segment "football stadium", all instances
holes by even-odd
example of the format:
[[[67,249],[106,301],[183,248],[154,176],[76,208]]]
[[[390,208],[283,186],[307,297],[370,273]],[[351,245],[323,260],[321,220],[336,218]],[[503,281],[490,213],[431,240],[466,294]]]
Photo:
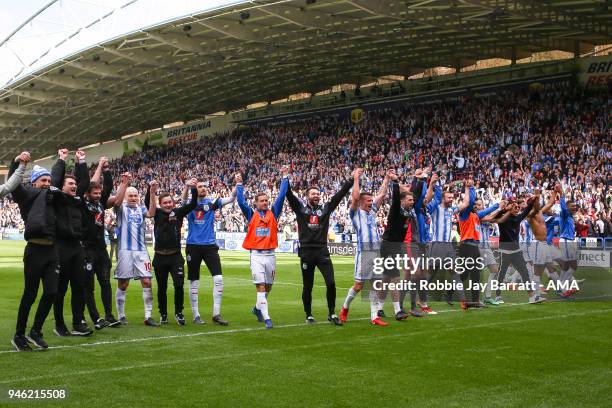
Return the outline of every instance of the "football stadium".
[[[612,0],[24,0],[0,5],[0,406],[183,407],[608,407],[612,387]]]

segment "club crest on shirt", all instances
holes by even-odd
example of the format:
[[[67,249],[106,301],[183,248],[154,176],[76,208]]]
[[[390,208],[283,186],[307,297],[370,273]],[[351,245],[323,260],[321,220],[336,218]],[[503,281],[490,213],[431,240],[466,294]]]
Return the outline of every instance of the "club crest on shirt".
[[[142,223],[142,214],[138,211],[130,211],[127,217],[129,223],[131,223],[137,225],[141,225]]]

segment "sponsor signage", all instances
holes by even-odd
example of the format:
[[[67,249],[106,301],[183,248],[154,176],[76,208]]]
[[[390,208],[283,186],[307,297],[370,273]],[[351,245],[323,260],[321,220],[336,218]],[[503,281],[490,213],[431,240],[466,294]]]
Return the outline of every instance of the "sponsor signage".
[[[608,86],[608,83],[612,83],[612,56],[604,56],[602,57],[585,58],[579,63],[581,64],[580,81],[587,87],[595,88]]]
[[[357,249],[356,244],[352,243],[336,243],[328,242],[327,246],[329,251],[331,255],[348,256],[355,256]]]
[[[610,253],[610,251],[592,250],[586,250],[584,249],[580,251],[580,257],[578,261],[578,267],[593,267],[608,268],[612,267]]]

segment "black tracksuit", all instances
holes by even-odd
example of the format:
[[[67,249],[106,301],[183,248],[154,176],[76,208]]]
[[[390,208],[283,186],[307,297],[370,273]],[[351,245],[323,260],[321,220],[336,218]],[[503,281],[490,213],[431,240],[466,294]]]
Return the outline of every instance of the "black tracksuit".
[[[94,276],[96,277],[100,286],[101,297],[106,318],[110,318],[112,314],[112,294],[110,280],[111,261],[106,247],[105,234],[105,211],[113,186],[112,177],[109,171],[104,171],[103,176],[103,183],[100,201],[96,203],[85,199],[81,207],[83,226],[83,243],[85,254],[85,294],[86,304],[92,321],[96,322],[100,317],[94,296],[95,286]]]
[[[498,278],[498,282],[503,282],[510,264],[518,271],[524,283],[529,282],[529,275],[524,257],[519,245],[520,224],[527,216],[533,207],[534,203],[533,199],[526,208],[521,213],[516,216],[510,215],[505,222],[499,224],[500,238],[499,249],[501,256],[500,272]],[[496,291],[498,296],[501,295],[501,289]],[[496,218],[500,218],[506,213],[501,213]]]
[[[390,209],[388,214],[386,226],[382,236],[382,241],[380,251],[382,257],[389,257],[393,258],[397,255],[403,256],[406,253],[408,245],[412,245],[417,246],[419,241],[418,223],[414,209],[406,210],[401,207],[400,192],[400,188],[398,182],[391,182],[392,197]],[[416,182],[412,192],[415,202],[422,192],[423,182]],[[399,277],[399,271],[395,266],[385,271],[385,275],[392,277]],[[411,233],[409,243],[404,243],[409,229]]]
[[[56,223],[54,202],[61,196],[61,191],[54,187],[47,189],[40,189],[29,186],[20,185],[12,192],[12,197],[19,207],[21,216],[25,223],[24,237],[27,243],[24,253],[24,291],[20,302],[16,327],[16,335],[24,335],[30,310],[37,296],[41,280],[43,285],[43,292],[36,313],[32,329],[40,332],[51,308],[57,292],[58,280],[58,262],[55,245],[56,233]],[[13,163],[9,172],[9,178],[18,167],[18,163]]]
[[[80,325],[84,319],[85,297],[85,255],[81,240],[83,236],[83,227],[82,214],[83,196],[89,185],[89,175],[86,163],[80,163],[75,166],[75,175],[79,181],[75,197],[63,192],[57,201],[55,200],[56,227],[57,233],[57,249],[59,260],[59,273],[58,289],[54,305],[54,312],[56,327],[65,326],[63,314],[64,298],[70,284],[71,291],[72,326]],[[61,188],[64,182],[65,164],[64,160],[59,160],[52,168],[52,178],[58,182],[57,187]]]
[[[169,213],[157,207],[154,217],[155,254],[153,260],[153,266],[158,286],[158,302],[160,314],[167,315],[167,293],[168,275],[172,276],[174,288],[174,305],[176,314],[182,313],[184,301],[184,261],[181,251],[181,233],[184,217],[197,207],[197,189],[193,188],[191,192],[191,200],[189,204],[176,208]],[[148,207],[151,194],[148,190],[144,203]]]
[[[326,296],[330,316],[335,313],[336,290],[333,266],[327,246],[327,237],[329,226],[329,218],[353,185],[353,180],[347,180],[340,189],[331,199],[328,203],[314,207],[309,204],[302,203],[293,193],[290,185],[286,196],[290,206],[296,215],[298,225],[299,243],[299,255],[302,268],[303,285],[302,298],[305,312],[308,317],[312,314],[312,290],[314,282],[314,271],[317,266],[324,278],[327,289]]]

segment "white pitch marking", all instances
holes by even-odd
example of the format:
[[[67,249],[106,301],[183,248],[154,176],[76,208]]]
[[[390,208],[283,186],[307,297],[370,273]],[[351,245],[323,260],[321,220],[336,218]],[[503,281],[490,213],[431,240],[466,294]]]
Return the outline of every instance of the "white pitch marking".
[[[79,371],[75,372],[57,373],[43,376],[25,377],[0,381],[0,384],[9,384],[19,382],[52,379],[70,376],[79,376],[104,372],[112,372],[151,367],[164,366],[187,363],[197,361],[220,359],[226,359],[230,357],[235,357],[252,356],[253,352],[246,352],[244,353],[234,353],[227,355],[208,356],[199,358],[191,358],[187,360],[162,361],[135,365]],[[379,341],[381,337],[413,336],[442,331],[449,331],[465,329],[493,327],[501,325],[513,324],[578,316],[582,316],[603,313],[612,311],[612,309],[601,309],[584,312],[529,318],[507,321],[501,321],[477,325],[457,327],[458,326],[441,329],[408,332],[410,333],[380,334],[376,336],[358,337],[352,340],[353,342],[370,341],[374,340]],[[252,331],[266,329],[249,328],[223,331],[160,337],[134,339],[131,341],[138,341],[153,340],[162,338],[183,337],[191,337],[199,335]],[[335,343],[344,345],[345,341],[334,341],[332,342],[322,342],[315,344],[311,344],[300,346],[293,346],[284,350],[286,351],[301,348],[309,348],[321,346],[328,346]],[[111,341],[107,342],[92,343],[80,345],[54,347],[55,349],[60,348],[73,348],[83,346],[87,346],[114,343],[123,343],[128,341]],[[297,324],[278,326],[278,328],[305,326],[310,324],[302,323],[304,324]],[[257,353],[268,352],[266,353],[279,352],[278,348],[277,349],[261,350]],[[511,304],[510,306],[525,305],[523,304]],[[443,312],[451,312],[459,310],[448,310]],[[365,320],[364,318],[360,318],[355,320]]]

